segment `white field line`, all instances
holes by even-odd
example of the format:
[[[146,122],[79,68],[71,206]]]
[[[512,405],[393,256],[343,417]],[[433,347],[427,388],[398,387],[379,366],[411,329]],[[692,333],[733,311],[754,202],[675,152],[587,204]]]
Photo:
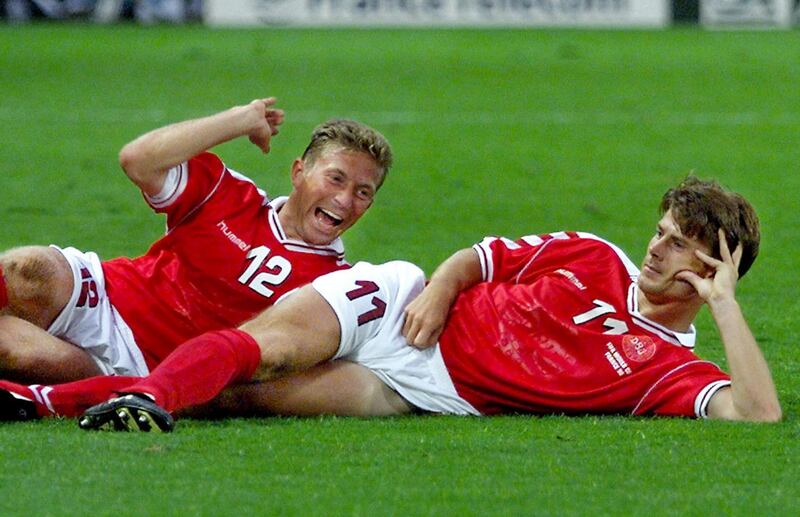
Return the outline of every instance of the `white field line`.
[[[295,111],[287,110],[287,121],[293,122],[315,124],[332,117],[354,118],[375,125],[408,125],[431,124],[496,126],[539,125],[569,126],[576,125],[617,126],[645,124],[655,126],[748,126],[756,124],[778,126],[800,125],[800,112],[763,113],[759,112],[674,112],[643,114],[603,111],[590,112],[568,111],[507,112],[448,112],[401,111],[351,112]],[[80,124],[99,123],[142,123],[163,124],[179,120],[202,116],[209,113],[187,113],[177,116],[163,109],[112,109],[76,111],[55,114],[48,110],[29,110],[0,106],[0,122],[12,124],[16,121],[22,120],[45,123],[51,122],[54,116],[61,122]]]

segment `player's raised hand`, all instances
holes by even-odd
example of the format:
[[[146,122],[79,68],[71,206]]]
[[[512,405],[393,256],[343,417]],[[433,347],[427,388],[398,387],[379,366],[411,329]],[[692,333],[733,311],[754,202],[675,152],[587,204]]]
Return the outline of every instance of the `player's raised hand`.
[[[248,105],[255,110],[257,117],[254,127],[248,132],[249,140],[258,147],[265,153],[269,152],[271,138],[279,133],[278,126],[284,122],[284,110],[272,108],[278,100],[274,97],[270,97],[263,99],[255,99]]]
[[[405,319],[402,334],[410,345],[422,349],[427,348],[435,345],[444,328],[452,301],[452,296],[435,283],[431,283],[404,310]]]
[[[742,244],[740,242],[732,254],[730,251],[724,231],[720,229],[718,233],[721,259],[716,259],[698,250],[695,251],[696,256],[713,270],[713,274],[707,277],[703,277],[691,271],[681,271],[675,277],[690,283],[706,303],[712,304],[718,301],[735,298],[735,287],[738,280],[738,268],[743,252]]]

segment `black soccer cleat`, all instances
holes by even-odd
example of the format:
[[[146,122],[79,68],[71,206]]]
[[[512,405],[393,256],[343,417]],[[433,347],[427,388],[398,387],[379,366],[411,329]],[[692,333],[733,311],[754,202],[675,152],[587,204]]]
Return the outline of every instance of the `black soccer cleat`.
[[[170,414],[145,396],[137,394],[127,394],[94,406],[85,411],[78,421],[80,429],[88,430],[152,432],[171,432],[175,425],[174,420]]]
[[[2,388],[0,388],[0,421],[26,421],[39,419],[35,404],[31,399]]]

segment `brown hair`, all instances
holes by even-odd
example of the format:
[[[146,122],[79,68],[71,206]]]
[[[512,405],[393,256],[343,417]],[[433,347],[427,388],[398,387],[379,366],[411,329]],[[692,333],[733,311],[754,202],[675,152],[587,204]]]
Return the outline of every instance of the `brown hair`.
[[[323,152],[333,148],[365,153],[372,157],[376,163],[382,170],[382,175],[378,187],[382,184],[392,164],[393,156],[390,145],[383,135],[369,126],[356,121],[344,119],[332,119],[314,128],[311,139],[301,158],[311,165]]]
[[[696,238],[708,245],[714,258],[720,258],[720,248],[718,230],[723,228],[731,254],[741,242],[744,251],[738,269],[739,277],[743,277],[758,256],[760,237],[759,220],[753,207],[743,196],[725,189],[713,180],[705,181],[689,175],[676,187],[669,190],[663,195],[659,210],[663,214],[669,210],[684,235],[691,238]]]

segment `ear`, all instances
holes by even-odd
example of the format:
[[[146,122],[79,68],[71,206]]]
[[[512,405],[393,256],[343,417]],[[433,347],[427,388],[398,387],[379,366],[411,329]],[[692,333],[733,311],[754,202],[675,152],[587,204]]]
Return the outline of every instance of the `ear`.
[[[305,169],[305,165],[304,161],[300,158],[296,158],[292,163],[291,172],[291,180],[293,187],[297,188],[302,181]]]

